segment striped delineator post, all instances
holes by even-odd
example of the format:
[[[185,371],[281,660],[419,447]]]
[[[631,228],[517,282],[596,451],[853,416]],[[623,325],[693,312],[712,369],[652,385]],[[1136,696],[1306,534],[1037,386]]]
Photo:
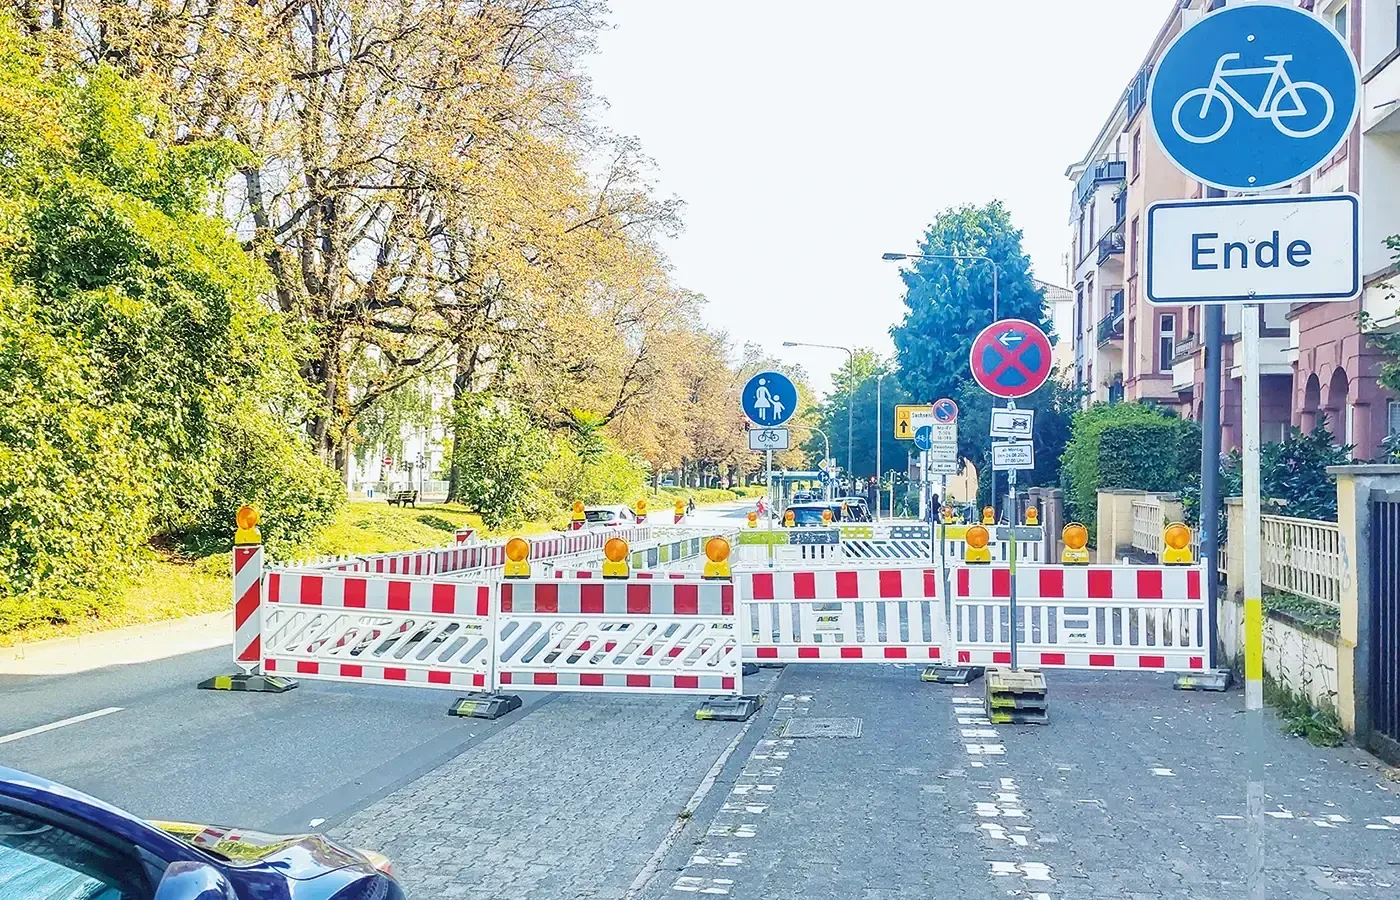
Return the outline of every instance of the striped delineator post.
[[[260,661],[261,602],[263,580],[263,545],[258,544],[234,545],[233,552],[233,599],[234,655],[235,663],[245,675],[254,674],[258,669]]]
[[[288,679],[263,675],[260,670],[262,614],[264,587],[264,553],[259,529],[260,515],[253,507],[244,505],[237,512],[232,561],[233,575],[233,645],[235,666],[241,671],[234,674],[217,675],[198,684],[200,689],[279,693],[296,687],[296,683]]]

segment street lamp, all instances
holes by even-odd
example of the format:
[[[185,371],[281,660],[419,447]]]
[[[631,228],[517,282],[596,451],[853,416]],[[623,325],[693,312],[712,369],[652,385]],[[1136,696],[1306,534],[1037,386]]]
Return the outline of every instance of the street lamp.
[[[854,479],[853,456],[853,409],[856,385],[854,363],[854,351],[848,347],[837,345],[783,341],[783,347],[804,347],[847,351],[851,368],[851,383],[848,392],[848,433],[847,464]]]
[[[995,260],[985,255],[969,254],[918,254],[884,253],[881,258],[886,261],[894,261],[925,259],[963,260],[984,261],[991,264],[993,277],[992,313],[994,322],[999,319],[999,293],[998,289],[999,277],[999,268]]]
[[[882,431],[882,409],[881,390],[883,378],[889,373],[882,370],[877,376],[876,419],[875,451],[876,455],[875,484],[875,521],[880,521],[880,489],[882,477],[882,457],[881,453]]]
[[[782,427],[790,428],[794,428],[811,431],[821,436],[825,444],[825,457],[830,460],[830,444],[829,439],[826,434],[822,429],[812,426],[808,426],[788,424]],[[828,488],[824,491],[827,495],[826,499],[830,499],[829,490],[829,486],[830,482],[828,482]]]

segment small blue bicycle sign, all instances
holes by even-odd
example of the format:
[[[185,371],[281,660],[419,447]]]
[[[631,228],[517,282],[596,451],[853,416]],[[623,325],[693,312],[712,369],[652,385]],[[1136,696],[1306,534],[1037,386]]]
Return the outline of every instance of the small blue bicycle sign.
[[[1165,155],[1192,178],[1225,190],[1258,191],[1283,186],[1313,171],[1334,154],[1347,139],[1359,109],[1360,75],[1354,58],[1342,38],[1317,16],[1294,7],[1260,2],[1227,7],[1208,14],[1170,43],[1153,73],[1148,94],[1153,129]]]

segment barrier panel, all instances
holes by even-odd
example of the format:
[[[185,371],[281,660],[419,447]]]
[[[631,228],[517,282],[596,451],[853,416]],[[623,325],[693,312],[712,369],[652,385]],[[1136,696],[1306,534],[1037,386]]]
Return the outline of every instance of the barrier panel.
[[[1028,566],[1016,568],[1018,664],[1034,667],[1184,671],[1203,671],[1207,668],[1208,614],[1202,586],[1201,567],[1073,566]],[[966,567],[953,570],[954,639],[960,664],[1009,664],[1010,617],[1007,603],[1012,575],[1006,567]]]
[[[496,684],[499,689],[742,695],[742,669],[734,585],[727,581],[691,581],[629,578],[625,580],[541,579],[510,581],[500,584],[500,603],[495,622]]]
[[[821,569],[805,570],[737,571],[734,576],[741,600],[741,618],[745,629],[743,651],[745,662],[797,661],[886,662],[893,660],[940,660],[946,631],[943,605],[938,601],[939,570],[925,567],[864,568],[839,570]]]
[[[492,587],[486,583],[331,572],[271,572],[266,575],[266,594],[261,623],[261,666],[264,674],[437,687],[485,688],[492,683]]]

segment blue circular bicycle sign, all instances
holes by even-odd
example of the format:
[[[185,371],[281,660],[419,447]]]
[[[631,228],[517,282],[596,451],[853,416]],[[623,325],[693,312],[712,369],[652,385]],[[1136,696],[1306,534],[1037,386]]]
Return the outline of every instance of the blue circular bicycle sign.
[[[1359,110],[1360,74],[1355,60],[1342,38],[1319,18],[1303,10],[1260,2],[1223,8],[1209,14],[1176,37],[1166,49],[1151,78],[1147,95],[1154,129],[1163,152],[1181,171],[1208,185],[1226,190],[1257,191],[1283,186],[1312,171],[1334,154],[1347,139]]]

